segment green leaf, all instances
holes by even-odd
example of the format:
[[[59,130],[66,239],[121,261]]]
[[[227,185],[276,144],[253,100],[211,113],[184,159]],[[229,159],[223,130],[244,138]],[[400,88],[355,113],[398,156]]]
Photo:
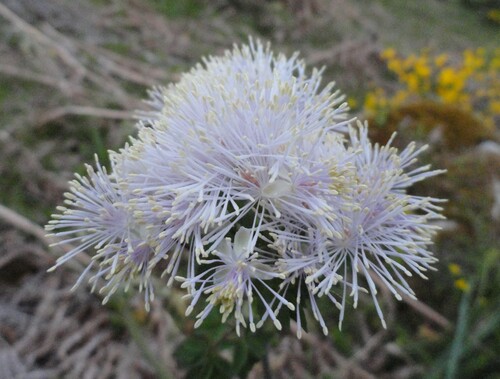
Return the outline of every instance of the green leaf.
[[[211,378],[216,379],[228,379],[232,378],[233,374],[230,363],[226,360],[219,356],[217,356],[210,360],[212,365],[213,366]]]
[[[174,354],[175,357],[181,365],[185,367],[196,366],[200,366],[207,358],[207,344],[203,342],[203,340],[194,336],[188,338],[179,345],[176,350]]]
[[[233,363],[232,367],[234,373],[240,373],[240,372],[247,362],[248,360],[248,347],[246,342],[244,338],[243,338],[235,345],[233,355]]]
[[[457,373],[459,366],[459,361],[463,354],[463,350],[467,332],[468,332],[468,328],[469,314],[471,302],[471,291],[469,291],[464,294],[459,308],[459,312],[454,339],[451,346],[450,355],[446,369],[445,379],[453,379],[457,377]]]

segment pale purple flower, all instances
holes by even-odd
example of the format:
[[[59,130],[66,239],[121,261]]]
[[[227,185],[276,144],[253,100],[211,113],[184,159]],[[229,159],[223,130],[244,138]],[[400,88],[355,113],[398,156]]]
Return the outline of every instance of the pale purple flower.
[[[236,47],[221,57],[210,57],[181,77],[180,81],[165,88],[157,87],[150,92],[151,112],[139,114],[138,135],[119,151],[111,153],[110,175],[98,163],[96,171],[88,166],[87,177],[78,177],[71,185],[66,204],[47,226],[61,242],[74,244],[75,248],[58,260],[56,267],[85,251],[91,254],[93,260],[79,280],[89,271],[94,285],[102,278],[108,298],[120,285],[138,282],[148,304],[153,295],[152,272],[163,269],[162,285],[171,286],[175,277],[188,292],[187,315],[198,308],[196,327],[215,309],[222,314],[223,323],[233,315],[237,334],[242,326],[254,331],[269,319],[280,329],[279,314],[284,307],[295,313],[299,339],[303,331],[302,311],[308,307],[326,335],[328,331],[328,317],[320,312],[320,297],[326,297],[334,309],[340,309],[340,325],[343,319],[347,298],[351,296],[356,307],[360,292],[369,292],[385,327],[372,275],[376,276],[397,298],[415,295],[404,277],[415,273],[422,276],[435,260],[427,249],[436,228],[428,221],[440,217],[438,200],[406,194],[407,187],[442,171],[430,171],[428,166],[412,168],[421,150],[411,144],[400,153],[388,144],[382,147],[369,143],[366,126],[351,127],[343,97],[329,84],[321,88],[321,71],[315,70],[309,75],[303,62],[295,55],[290,58],[274,54],[259,42],[250,41],[249,46]]]
[[[76,174],[76,179],[70,182],[70,191],[65,194],[65,206],[57,207],[61,214],[53,214],[53,219],[46,227],[47,231],[52,232],[48,236],[56,238],[60,240],[52,245],[68,245],[74,247],[57,260],[56,264],[50,269],[53,270],[79,254],[91,253],[91,262],[80,276],[75,286],[79,285],[89,272],[93,272],[93,276],[89,280],[92,284],[93,291],[101,278],[105,282],[99,291],[106,292],[105,303],[123,282],[129,287],[133,279],[138,278],[140,289],[145,291],[145,299],[147,307],[153,294],[148,269],[148,263],[154,254],[153,248],[155,243],[147,235],[147,226],[143,225],[140,219],[134,216],[130,206],[131,197],[119,187],[116,176],[108,174],[105,168],[101,166],[96,157],[96,170],[87,164],[87,177]]]
[[[237,48],[222,58],[210,58],[182,78],[180,82],[164,90],[164,106],[151,126],[140,129],[139,137],[126,153],[126,159],[148,163],[128,176],[128,185],[132,192],[153,202],[156,208],[167,215],[164,224],[176,226],[169,238],[188,243],[190,251],[198,257],[206,256],[227,237],[242,219],[251,218],[245,226],[251,228],[257,236],[260,229],[286,215],[305,223],[313,222],[327,230],[329,220],[335,217],[334,207],[342,200],[336,191],[346,179],[341,176],[332,176],[331,172],[348,172],[350,153],[343,145],[341,135],[332,131],[346,129],[346,105],[341,103],[342,97],[331,93],[331,85],[319,91],[321,75],[316,71],[310,76],[305,75],[305,65],[294,56],[290,59],[281,56],[275,56],[261,45],[252,43],[249,47]],[[166,249],[158,255],[167,255]]]
[[[265,282],[276,277],[283,279],[283,275],[276,273],[274,267],[268,264],[270,260],[261,258],[255,248],[257,235],[253,235],[250,229],[242,227],[236,232],[233,243],[230,238],[224,239],[212,253],[212,257],[208,259],[202,259],[198,268],[193,263],[189,265],[190,274],[187,278],[177,277],[183,282],[182,287],[187,288],[192,299],[186,313],[190,314],[203,293],[208,296],[206,306],[197,316],[195,327],[199,326],[212,310],[218,307],[224,323],[232,312],[236,320],[236,329],[238,336],[240,333],[240,325],[247,326],[247,320],[251,330],[255,332],[255,316],[252,309],[254,300],[260,301],[266,309],[276,328],[281,329],[281,324],[274,314],[268,301],[259,286],[263,288],[271,294],[271,298],[276,300],[290,309],[294,310],[293,304],[281,296]],[[197,268],[202,272],[196,275]]]
[[[350,128],[350,141],[353,149],[359,151],[354,160],[357,184],[353,190],[353,201],[356,206],[339,209],[339,217],[331,225],[337,231],[334,236],[326,239],[314,253],[321,267],[307,277],[306,283],[314,283],[316,293],[320,296],[331,293],[332,286],[340,282],[342,289],[342,305],[339,323],[339,327],[344,317],[346,296],[352,296],[356,308],[360,291],[366,291],[360,284],[359,273],[361,273],[371,295],[378,314],[385,328],[385,320],[377,299],[377,287],[371,275],[376,276],[400,301],[403,294],[415,299],[415,295],[405,278],[414,273],[426,279],[424,272],[431,269],[436,260],[428,249],[432,238],[438,227],[428,222],[434,219],[443,218],[440,214],[439,199],[418,197],[404,193],[405,188],[417,181],[442,173],[442,170],[429,171],[428,165],[412,169],[409,167],[415,163],[415,158],[425,147],[415,151],[415,145],[411,144],[399,154],[389,143],[385,146],[373,145],[368,140],[366,126],[359,125],[358,129]]]
[[[308,280],[308,277],[316,272],[321,266],[323,262],[318,258],[317,251],[322,251],[325,242],[328,238],[317,229],[311,228],[303,229],[299,226],[294,226],[288,225],[286,232],[273,233],[272,236],[274,240],[270,245],[276,250],[280,257],[277,263],[277,271],[283,274],[284,279],[280,285],[280,293],[287,298],[292,298],[295,302],[295,320],[297,324],[297,336],[300,340],[303,330],[303,322],[301,314],[305,308],[309,308],[326,336],[328,333],[328,328],[325,320],[319,308],[318,301],[316,295],[315,283]],[[341,306],[333,294],[328,292],[325,297],[337,308],[341,310]],[[258,326],[262,325],[269,314],[266,313]],[[331,276],[336,283],[343,278]],[[275,313],[279,312],[282,304],[277,304]],[[304,291],[308,296],[303,298]]]

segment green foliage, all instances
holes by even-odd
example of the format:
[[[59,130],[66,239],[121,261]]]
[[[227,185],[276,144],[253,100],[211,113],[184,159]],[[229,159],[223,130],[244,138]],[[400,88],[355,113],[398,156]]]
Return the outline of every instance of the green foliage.
[[[466,6],[474,9],[493,8],[498,6],[498,1],[496,0],[461,0],[461,3]]]
[[[464,344],[469,326],[469,322],[471,299],[470,291],[467,291],[463,296],[460,303],[457,324],[453,341],[450,347],[450,355],[446,367],[445,379],[451,379],[455,378],[458,370],[458,364],[464,352]]]
[[[244,378],[253,365],[264,358],[269,345],[276,336],[275,330],[260,329],[258,333],[253,333],[243,328],[241,337],[236,336],[233,329],[229,326],[220,322],[220,315],[212,312],[199,328],[192,331],[187,337],[177,348],[174,355],[180,365],[187,370],[187,377],[191,378],[218,379],[231,378],[235,376]]]
[[[390,16],[385,18],[374,15],[372,21],[379,21],[384,26],[376,30],[383,35],[383,44],[395,46],[410,52],[430,45],[439,49],[455,49],[467,46],[485,46],[494,47],[499,44],[494,42],[498,31],[496,27],[485,23],[483,14],[472,11],[466,7],[460,6],[454,1],[423,0],[416,2],[409,2],[397,0],[382,0],[375,3],[382,3],[385,10],[389,12]]]
[[[181,0],[183,1],[175,0],[150,0],[159,11],[163,13],[166,17],[171,18],[194,17],[198,17],[202,11],[203,7],[202,1],[198,0]]]
[[[461,0],[461,3],[467,8],[482,15],[485,19],[492,22],[493,24],[500,25],[500,3],[496,0]]]

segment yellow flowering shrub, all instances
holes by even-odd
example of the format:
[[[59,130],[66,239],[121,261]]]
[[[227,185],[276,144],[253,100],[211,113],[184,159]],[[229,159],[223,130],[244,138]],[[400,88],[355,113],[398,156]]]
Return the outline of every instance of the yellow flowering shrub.
[[[470,112],[455,105],[426,100],[419,100],[390,109],[385,115],[383,123],[383,127],[372,128],[372,138],[378,142],[384,143],[389,139],[393,132],[398,131],[402,124],[405,129],[405,135],[411,140],[416,140],[423,139],[433,130],[438,128],[441,136],[440,140],[448,150],[454,150],[464,146],[471,146],[485,139],[492,137],[492,130],[488,127]]]
[[[390,92],[380,87],[375,88],[367,93],[364,103],[364,107],[369,117],[377,119],[377,115],[388,115],[390,111],[406,105],[424,100],[429,100],[446,105],[453,106],[465,112],[469,112],[480,119],[491,130],[500,117],[500,49],[489,51],[481,47],[475,50],[465,50],[459,59],[454,59],[449,55],[445,53],[434,55],[425,50],[418,54],[412,54],[406,57],[400,56],[394,49],[390,48],[381,52],[381,58],[385,61],[387,68],[396,78],[398,82],[398,87]]]

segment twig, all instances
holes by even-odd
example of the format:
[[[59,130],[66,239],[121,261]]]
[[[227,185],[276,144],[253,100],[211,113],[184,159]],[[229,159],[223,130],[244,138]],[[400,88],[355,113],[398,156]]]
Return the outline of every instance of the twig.
[[[167,80],[167,70],[152,66],[143,62],[131,59],[125,56],[113,52],[101,47],[85,44],[81,44],[81,47],[91,53],[99,55],[119,65],[123,69],[131,70],[129,71],[134,73],[132,74],[141,75],[140,79],[147,85],[152,85],[149,83],[158,84],[157,81]]]
[[[118,102],[126,109],[134,109],[138,107],[140,103],[138,100],[132,98],[117,82],[111,75],[104,76],[97,73],[88,71],[86,77],[87,79],[101,89],[106,93],[111,94],[114,102]]]
[[[422,315],[445,329],[451,328],[452,324],[448,319],[433,309],[429,306],[423,303],[418,300],[413,299],[408,296],[404,295],[402,300],[404,301]]]
[[[373,350],[380,346],[384,338],[387,334],[387,330],[381,330],[375,334],[366,342],[362,348],[355,352],[351,359],[351,360],[356,361],[366,361]]]
[[[327,344],[322,341],[315,335],[311,333],[306,333],[302,332],[302,340],[312,347],[320,350],[334,361],[337,366],[342,370],[346,370],[346,371],[350,369],[356,378],[365,379],[375,379],[375,376],[365,370],[359,366],[353,361],[346,358],[341,354],[329,343]],[[294,322],[290,322],[290,329],[292,334],[296,334],[297,330],[297,324]]]
[[[19,253],[15,250],[11,250],[1,256],[0,259],[0,269],[5,265],[18,256],[19,256]]]
[[[23,20],[4,5],[0,3],[0,15],[7,19],[14,25],[23,32],[28,35],[54,50],[61,59],[64,62],[75,70],[77,76],[83,77],[86,71],[85,67],[73,56],[59,44],[51,39],[34,27]]]
[[[158,359],[154,353],[150,349],[138,324],[134,319],[133,316],[129,310],[124,307],[122,309],[122,314],[123,320],[132,338],[143,355],[146,360],[151,364],[159,378],[164,379],[170,379],[171,375]]]
[[[67,94],[69,93],[68,89],[69,87],[66,82],[50,77],[51,76],[41,74],[27,70],[21,69],[15,66],[9,65],[0,64],[0,73],[10,76],[16,77],[22,79],[32,81],[48,86],[56,88]]]
[[[326,62],[337,61],[341,58],[346,54],[360,49],[366,46],[366,42],[362,41],[349,40],[335,46],[329,49],[324,49],[310,53],[307,58],[308,65],[314,66],[322,62]]]
[[[134,112],[93,107],[85,106],[79,106],[72,105],[68,106],[58,107],[50,110],[42,115],[37,121],[37,127],[42,126],[54,120],[70,115],[89,116],[94,117],[114,119],[134,119],[135,114]]]
[[[97,55],[96,58],[100,63],[99,67],[102,70],[111,72],[125,80],[147,86],[154,86],[157,82],[157,81],[129,68],[120,65],[116,63],[112,60],[102,55]]]
[[[449,320],[433,309],[429,306],[423,303],[418,300],[412,298],[407,295],[401,293],[402,300],[422,315],[445,329],[450,328],[452,324]],[[383,282],[378,276],[374,275],[370,275],[374,282],[381,288],[385,288],[385,284]]]
[[[55,241],[51,238],[47,237],[45,230],[25,217],[5,206],[0,203],[0,218],[9,224],[22,231],[35,237],[41,241],[44,245],[49,246]],[[86,265],[90,264],[90,257],[80,254],[74,258],[80,263]],[[67,252],[73,249],[74,247],[68,244],[57,245],[64,251]],[[48,257],[53,263],[54,257]],[[73,260],[68,263],[73,265]],[[82,267],[76,267],[79,271]]]
[[[46,236],[46,231],[38,225],[32,222],[23,216],[7,207],[1,204],[0,205],[0,219],[2,219],[9,224],[21,230],[26,233],[34,236],[44,243],[44,244],[49,245],[50,243]]]

